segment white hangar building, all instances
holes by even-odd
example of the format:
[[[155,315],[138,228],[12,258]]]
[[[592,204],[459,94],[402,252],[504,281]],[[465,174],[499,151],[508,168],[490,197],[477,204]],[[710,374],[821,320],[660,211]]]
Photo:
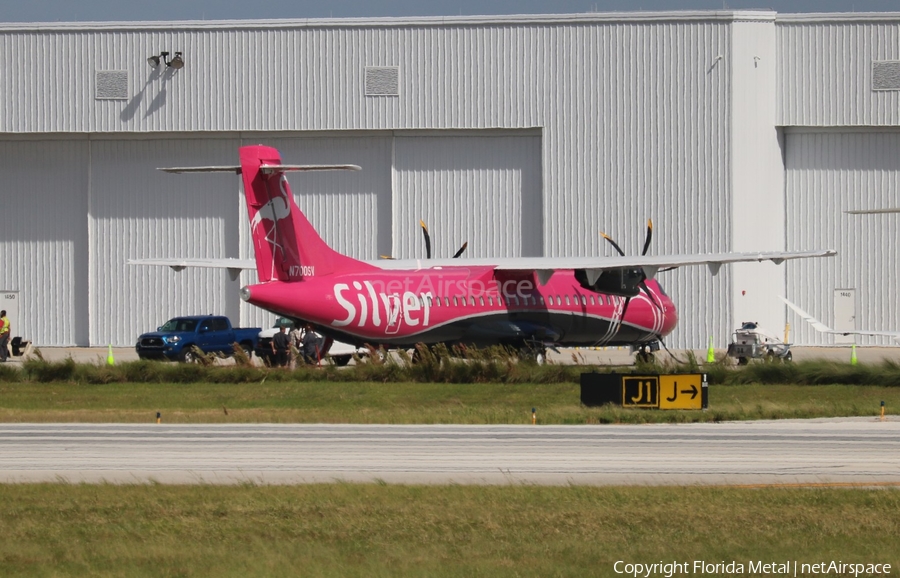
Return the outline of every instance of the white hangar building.
[[[330,244],[357,258],[425,256],[417,220],[429,223],[438,256],[449,256],[467,239],[469,257],[613,254],[598,232],[606,231],[629,251],[640,251],[648,217],[654,220],[653,254],[836,248],[837,259],[725,266],[716,277],[703,267],[658,274],[679,307],[681,323],[667,343],[671,347],[704,347],[711,336],[721,348],[739,322],[755,319],[778,333],[788,320],[795,343],[830,343],[786,311],[777,297],[781,293],[827,321],[848,322],[854,306],[857,327],[899,329],[898,275],[900,215],[849,216],[844,210],[900,204],[900,14],[784,15],[769,10],[485,17],[142,23],[8,24],[0,26],[0,238],[0,292],[18,333],[43,346],[133,344],[137,335],[179,314],[224,313],[243,325],[271,325],[272,316],[241,303],[238,288],[255,280],[251,271],[232,281],[225,271],[128,266],[126,259],[251,257],[248,226],[238,178],[230,175],[168,175],[156,167],[234,164],[241,144],[265,143],[279,148],[287,163],[355,163],[363,172],[290,176],[299,205]],[[148,66],[148,58],[166,51],[159,67]],[[178,52],[184,67],[166,66]]]

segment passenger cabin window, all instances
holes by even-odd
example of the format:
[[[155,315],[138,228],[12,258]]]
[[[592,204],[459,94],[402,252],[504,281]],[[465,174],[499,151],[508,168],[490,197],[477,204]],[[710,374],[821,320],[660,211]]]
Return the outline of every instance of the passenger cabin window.
[[[586,297],[583,295],[581,295],[580,298],[581,304],[582,306],[586,306],[587,304]]]
[[[485,305],[485,301],[483,296],[478,298],[481,306],[483,306]]]
[[[568,307],[571,303],[570,302],[569,296],[567,295],[565,295],[565,303]]]
[[[459,298],[455,297],[453,299],[454,306],[459,306],[458,299]]]
[[[488,299],[488,304],[491,306],[493,306],[493,300],[492,296],[489,296]]]
[[[476,305],[475,298],[473,295],[469,300],[470,300],[470,305],[474,307]]]

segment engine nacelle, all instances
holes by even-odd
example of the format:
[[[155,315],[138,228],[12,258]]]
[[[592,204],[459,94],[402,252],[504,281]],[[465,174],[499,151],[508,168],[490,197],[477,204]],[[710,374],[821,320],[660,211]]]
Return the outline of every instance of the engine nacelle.
[[[607,294],[625,297],[636,297],[640,290],[639,284],[644,278],[643,272],[640,268],[607,269],[602,271],[594,283],[590,283],[588,271],[583,269],[575,270],[574,274],[576,279],[583,288],[599,293]]]

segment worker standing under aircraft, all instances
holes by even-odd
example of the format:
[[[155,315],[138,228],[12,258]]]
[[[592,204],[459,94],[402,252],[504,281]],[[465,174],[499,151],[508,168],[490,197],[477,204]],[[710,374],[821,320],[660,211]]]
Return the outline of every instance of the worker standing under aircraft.
[[[290,340],[288,335],[286,332],[286,328],[283,324],[279,329],[279,332],[275,334],[272,340],[272,345],[274,356],[274,363],[276,366],[283,367],[288,365],[290,346]]]
[[[311,324],[307,324],[304,329],[301,353],[306,364],[318,364],[321,360],[321,353],[323,342],[323,338],[317,334]]]
[[[6,362],[8,358],[8,345],[10,334],[10,322],[7,316],[6,310],[0,310],[0,362]]]

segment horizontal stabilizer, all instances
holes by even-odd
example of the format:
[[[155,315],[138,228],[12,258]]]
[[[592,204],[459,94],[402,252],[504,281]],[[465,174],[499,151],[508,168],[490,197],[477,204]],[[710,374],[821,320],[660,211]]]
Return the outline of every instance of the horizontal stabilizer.
[[[275,165],[260,165],[260,171],[267,174],[283,172],[321,171],[332,170],[352,170],[357,171],[361,170],[361,166],[348,164],[334,165],[288,165],[279,164]],[[240,166],[206,166],[204,167],[179,167],[159,168],[159,170],[166,172],[179,174],[184,173],[202,173],[229,172],[237,174],[241,174],[242,170]]]

